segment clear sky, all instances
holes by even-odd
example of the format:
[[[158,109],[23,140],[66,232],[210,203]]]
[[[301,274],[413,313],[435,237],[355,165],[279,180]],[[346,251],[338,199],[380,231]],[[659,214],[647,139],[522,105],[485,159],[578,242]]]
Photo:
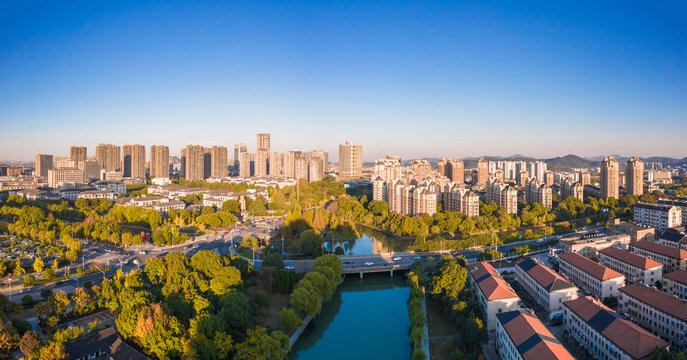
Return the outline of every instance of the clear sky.
[[[254,152],[256,132],[271,132],[274,151],[324,149],[335,162],[339,144],[349,139],[363,145],[365,161],[393,152],[404,158],[524,154],[541,158],[574,153],[585,157],[605,154],[687,156],[687,7],[686,1],[427,1],[372,0],[284,1],[56,1],[0,0],[0,159],[30,160],[37,153],[67,154],[69,145],[87,145],[91,156],[97,143],[169,144],[174,156],[185,144],[227,145],[245,141]]]

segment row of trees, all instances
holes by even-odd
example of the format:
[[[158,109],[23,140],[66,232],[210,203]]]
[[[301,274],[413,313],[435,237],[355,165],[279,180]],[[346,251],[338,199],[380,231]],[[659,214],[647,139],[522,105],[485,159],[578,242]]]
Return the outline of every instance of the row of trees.
[[[410,287],[408,305],[408,311],[410,323],[409,335],[412,351],[411,360],[425,360],[427,356],[424,351],[422,344],[425,337],[424,327],[426,322],[426,318],[422,304],[425,293],[425,276],[423,266],[421,260],[416,260],[408,273],[408,281]]]

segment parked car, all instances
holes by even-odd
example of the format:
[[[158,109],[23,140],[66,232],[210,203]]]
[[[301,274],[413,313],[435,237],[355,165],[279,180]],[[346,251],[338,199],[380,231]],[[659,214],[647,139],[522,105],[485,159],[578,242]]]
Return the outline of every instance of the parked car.
[[[400,257],[395,257],[394,256],[393,261],[399,261],[403,259]]]
[[[372,262],[365,262],[364,265],[367,266],[371,266],[375,264]]]

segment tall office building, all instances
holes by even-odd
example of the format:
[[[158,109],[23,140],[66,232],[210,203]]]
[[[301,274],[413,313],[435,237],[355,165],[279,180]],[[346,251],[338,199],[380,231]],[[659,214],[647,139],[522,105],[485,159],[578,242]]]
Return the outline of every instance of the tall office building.
[[[76,162],[77,166],[87,160],[87,147],[85,146],[71,146],[70,149],[70,160]]]
[[[628,160],[625,173],[626,175],[626,189],[628,194],[633,195],[640,195],[644,194],[643,183],[644,163],[636,156]]]
[[[617,160],[615,160],[613,156],[604,157],[604,160],[601,165],[600,192],[601,199],[612,198],[619,199],[619,165]]]
[[[146,173],[145,168],[146,157],[145,154],[145,145],[134,144],[136,145],[125,145],[122,147],[123,161],[122,167],[123,171],[123,177],[132,178],[145,178]]]
[[[346,144],[339,144],[339,175],[342,177],[358,177],[362,176],[362,145],[356,145],[351,141],[346,141]]]
[[[110,144],[100,144],[96,146],[96,159],[100,165],[102,169],[105,169],[107,171],[117,171],[121,170],[121,148],[118,146]]]
[[[48,177],[48,170],[53,169],[53,155],[41,154],[37,154],[35,162],[35,176]]]
[[[481,158],[478,161],[477,172],[477,176],[476,183],[479,184],[484,184],[487,182],[488,178],[488,163],[485,159]]]
[[[165,145],[152,145],[150,148],[150,178],[169,178],[169,147]]]
[[[247,144],[242,143],[240,144],[235,144],[233,148],[234,150],[234,165],[235,169],[239,169],[240,163],[241,154],[243,153],[247,153],[248,151]]]
[[[222,146],[213,146],[211,149],[211,177],[216,178],[223,178],[227,176],[228,156],[228,151],[226,147]]]
[[[206,152],[204,147],[199,145],[188,145],[185,149],[185,177],[187,181],[203,180],[205,175],[205,154]]]

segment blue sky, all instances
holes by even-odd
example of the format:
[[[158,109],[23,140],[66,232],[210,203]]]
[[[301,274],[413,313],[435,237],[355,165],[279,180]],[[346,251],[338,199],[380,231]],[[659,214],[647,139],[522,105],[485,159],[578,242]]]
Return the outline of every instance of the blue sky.
[[[366,161],[394,152],[404,157],[507,155],[517,153],[544,158],[573,153],[585,156],[606,154],[687,156],[687,1],[637,2],[561,1],[313,1],[179,2],[157,1],[0,1],[0,134],[0,159],[30,159],[37,153],[67,154],[69,145],[87,145],[92,155],[96,143],[169,144],[174,155],[186,144],[227,145],[245,141],[253,152],[256,132],[270,132],[275,151],[325,149],[335,160],[339,143],[349,139],[363,145]]]

